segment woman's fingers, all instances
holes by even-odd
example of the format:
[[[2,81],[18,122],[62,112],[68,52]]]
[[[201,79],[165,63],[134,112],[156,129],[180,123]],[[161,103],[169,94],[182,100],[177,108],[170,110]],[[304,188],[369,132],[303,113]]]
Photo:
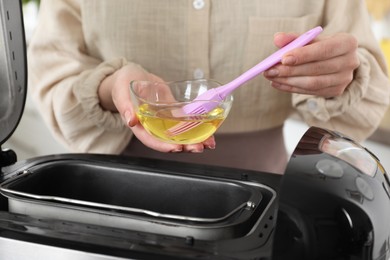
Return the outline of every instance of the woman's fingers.
[[[265,77],[272,82],[271,85],[279,90],[293,93],[308,94],[326,97],[326,98],[341,95],[353,79],[354,71],[360,64],[356,51],[357,49],[357,42],[353,36],[346,34],[337,34],[330,37],[316,39],[310,44],[300,48],[295,49],[287,53],[282,59],[282,63],[275,66],[264,73]],[[279,34],[275,35],[275,44],[278,45],[291,41],[292,36],[287,34]]]
[[[338,56],[344,56],[348,53],[355,52],[358,46],[357,40],[351,35],[343,33],[339,33],[332,36],[325,37],[321,38],[320,37],[313,41],[312,43],[302,47],[294,49],[284,55],[282,59],[282,64],[287,65],[297,65],[319,61],[323,61],[327,60],[332,59]]]
[[[143,128],[141,124],[137,124],[131,128],[135,136],[146,146],[157,151],[164,152],[181,152],[184,150],[183,145],[177,144],[166,143],[158,140],[152,136]]]

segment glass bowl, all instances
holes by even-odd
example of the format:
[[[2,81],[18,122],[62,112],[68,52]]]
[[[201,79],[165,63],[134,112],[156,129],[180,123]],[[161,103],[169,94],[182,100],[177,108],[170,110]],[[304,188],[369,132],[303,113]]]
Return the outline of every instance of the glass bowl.
[[[221,84],[212,80],[201,79],[197,80],[191,80],[168,82],[134,81],[130,82],[130,88],[131,98],[138,118],[145,130],[155,137],[165,142],[179,144],[192,144],[204,141],[216,132],[228,115],[233,102],[233,98],[231,94],[221,102],[205,100],[198,100],[194,101],[195,98],[209,89],[221,86]],[[182,107],[192,102],[217,102],[216,107],[208,113],[202,114],[186,114],[180,113]],[[186,124],[185,130],[172,134],[171,130],[178,126],[184,125]]]

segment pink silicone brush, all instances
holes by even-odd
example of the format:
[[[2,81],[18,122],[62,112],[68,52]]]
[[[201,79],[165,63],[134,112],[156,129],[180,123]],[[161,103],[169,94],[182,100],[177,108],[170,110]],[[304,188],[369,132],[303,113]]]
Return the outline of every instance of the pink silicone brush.
[[[322,27],[318,26],[308,31],[300,36],[296,39],[274,53],[232,81],[224,85],[207,91],[196,97],[193,101],[177,111],[172,112],[176,116],[193,115],[200,114],[204,114],[209,112],[219,105],[217,103],[222,101],[237,88],[258,75],[273,66],[280,62],[284,54],[293,49],[306,45],[322,32]],[[181,122],[167,130],[167,131],[170,136],[178,135],[195,127],[202,122]],[[212,101],[210,102],[195,102],[197,101]]]

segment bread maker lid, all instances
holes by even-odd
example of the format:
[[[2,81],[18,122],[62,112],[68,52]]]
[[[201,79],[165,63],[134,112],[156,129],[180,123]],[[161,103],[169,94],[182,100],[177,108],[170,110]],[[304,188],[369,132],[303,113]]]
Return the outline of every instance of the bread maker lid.
[[[390,216],[390,177],[377,157],[368,149],[341,133],[316,127],[310,127],[300,140],[293,153],[288,164],[279,189],[278,212],[273,248],[273,260],[286,259],[317,260],[338,259],[390,259],[390,249],[389,245],[390,227],[386,216]]]
[[[0,0],[0,19],[1,23],[0,28],[0,145],[7,141],[16,128],[21,118],[24,108],[26,98],[27,86],[27,78],[26,47],[23,22],[22,11],[20,1],[10,0]]]

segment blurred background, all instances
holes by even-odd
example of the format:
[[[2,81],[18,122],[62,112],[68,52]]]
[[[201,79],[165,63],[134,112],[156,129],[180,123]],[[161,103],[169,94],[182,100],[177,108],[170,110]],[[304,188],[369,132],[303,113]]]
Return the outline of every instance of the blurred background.
[[[12,136],[3,146],[3,148],[12,148],[17,154],[19,160],[40,156],[52,154],[69,153],[63,146],[56,141],[45,125],[40,115],[35,108],[33,103],[28,93],[25,109],[20,124]],[[372,19],[372,28],[385,55],[388,63],[390,65],[390,0],[365,0]],[[390,171],[390,109],[389,109],[379,128],[370,139],[364,142],[363,145],[373,152],[381,161],[387,171]],[[309,127],[294,117],[287,121],[284,130],[286,140],[287,150],[291,153],[306,130]],[[27,45],[36,25],[39,10],[39,0],[23,0],[23,7],[26,37]],[[390,74],[390,66],[389,67],[389,76]]]

